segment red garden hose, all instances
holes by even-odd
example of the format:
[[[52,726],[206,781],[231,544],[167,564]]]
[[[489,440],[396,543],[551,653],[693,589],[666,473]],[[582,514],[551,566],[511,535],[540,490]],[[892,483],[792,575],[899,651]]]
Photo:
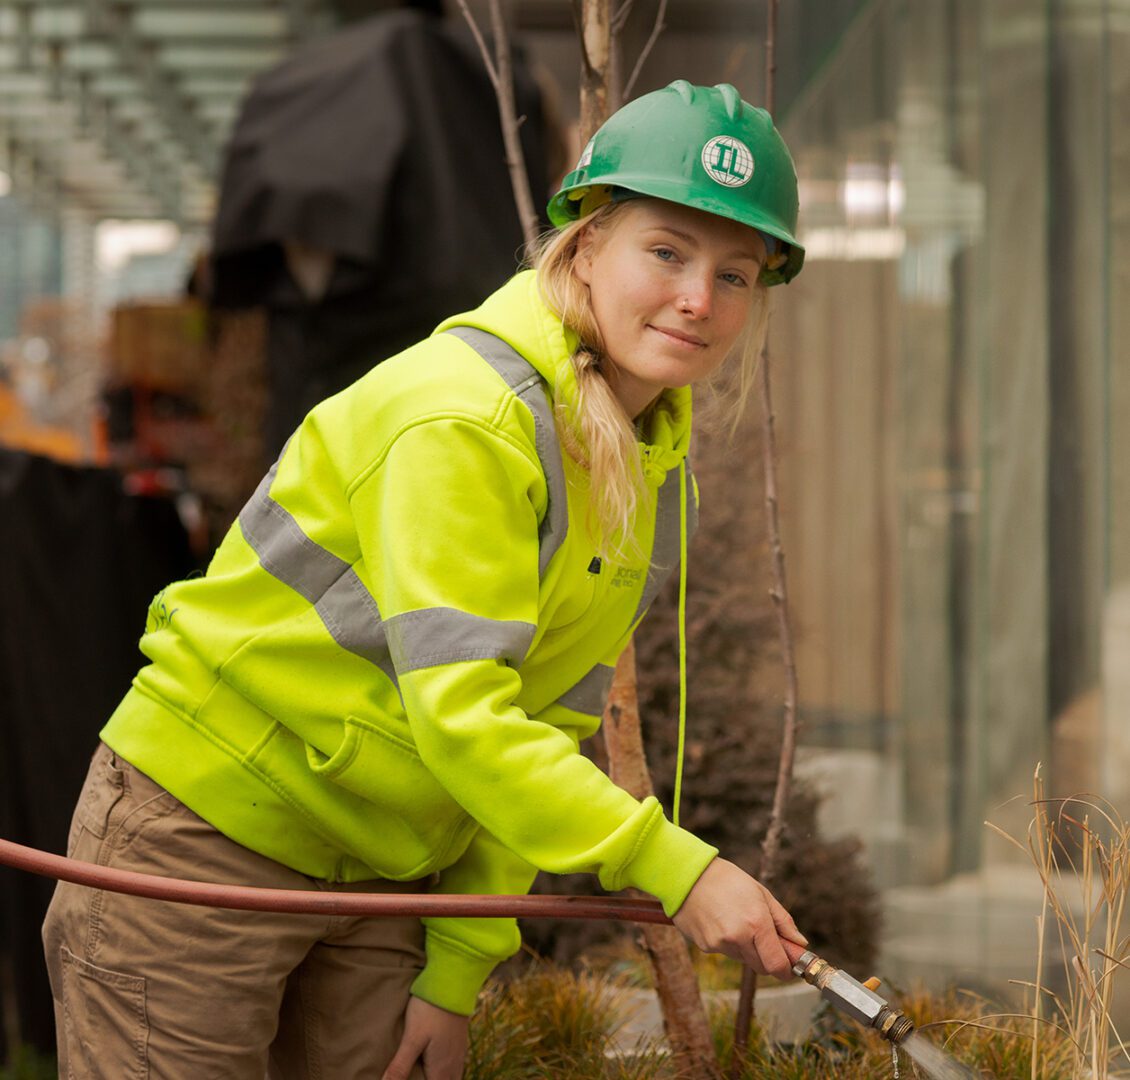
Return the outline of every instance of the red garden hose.
[[[154,899],[221,908],[305,914],[360,916],[413,916],[557,918],[593,920],[606,919],[643,923],[670,924],[658,901],[628,898],[575,896],[386,894],[285,890],[198,882],[120,870],[55,855],[0,838],[0,865],[88,887]],[[821,988],[822,994],[838,1007],[875,1028],[891,1042],[902,1041],[914,1028],[905,1015],[891,1008],[868,984],[860,984],[793,942],[780,939],[798,975]]]
[[[0,839],[0,864],[44,876],[98,889],[175,902],[232,909],[330,915],[369,916],[418,916],[554,918],[596,920],[608,919],[645,923],[671,923],[658,901],[611,897],[500,895],[369,894],[273,889],[191,881],[115,869],[59,856]]]

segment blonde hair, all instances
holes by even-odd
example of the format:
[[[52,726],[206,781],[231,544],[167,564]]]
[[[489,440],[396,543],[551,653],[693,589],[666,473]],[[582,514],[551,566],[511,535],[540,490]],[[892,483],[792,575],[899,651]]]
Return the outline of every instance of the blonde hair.
[[[759,280],[754,286],[754,300],[748,322],[739,336],[731,353],[735,361],[724,364],[712,375],[707,384],[710,400],[706,410],[696,410],[696,428],[723,429],[730,438],[735,437],[746,410],[766,344],[772,305],[768,287]]]
[[[587,217],[544,235],[531,260],[544,302],[580,340],[570,359],[577,385],[576,405],[555,401],[555,417],[561,442],[569,456],[588,472],[590,491],[588,527],[600,555],[610,559],[640,558],[633,525],[642,502],[650,498],[644,478],[638,446],[641,431],[646,432],[651,408],[633,422],[615,395],[608,377],[610,364],[591,303],[588,287],[575,275],[574,266],[585,229],[604,230],[613,226],[625,203],[606,203]],[[768,321],[767,289],[759,282],[749,321],[738,340],[734,353],[739,356],[736,392],[725,392],[732,399],[732,430],[736,428],[751,388]]]

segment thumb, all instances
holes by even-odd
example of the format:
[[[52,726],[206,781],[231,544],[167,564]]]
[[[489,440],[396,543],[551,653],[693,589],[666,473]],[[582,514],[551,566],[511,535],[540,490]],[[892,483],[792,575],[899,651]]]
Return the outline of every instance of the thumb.
[[[806,950],[804,946],[799,945],[792,941],[786,938],[782,938],[781,943],[791,964],[795,965]]]
[[[424,1048],[424,1042],[411,1038],[406,1033],[399,1046],[396,1053],[383,1074],[381,1080],[409,1080],[413,1066],[419,1058]]]
[[[809,941],[806,936],[801,933],[788,911],[766,889],[766,900],[778,934],[782,938],[793,944],[807,946]],[[793,955],[790,951],[790,960]]]

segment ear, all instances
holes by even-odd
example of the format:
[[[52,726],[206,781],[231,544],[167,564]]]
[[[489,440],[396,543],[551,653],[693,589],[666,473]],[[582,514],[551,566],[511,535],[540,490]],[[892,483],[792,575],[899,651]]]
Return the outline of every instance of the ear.
[[[573,271],[576,277],[586,286],[591,285],[593,270],[593,263],[596,247],[594,230],[587,225],[581,232],[578,238],[576,253],[573,262]]]

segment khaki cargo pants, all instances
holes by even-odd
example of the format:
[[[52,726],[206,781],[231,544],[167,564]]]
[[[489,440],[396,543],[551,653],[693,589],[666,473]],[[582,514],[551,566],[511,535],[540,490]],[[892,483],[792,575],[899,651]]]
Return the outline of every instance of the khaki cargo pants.
[[[216,909],[151,900],[59,883],[42,931],[58,1023],[59,1076],[79,1080],[315,1080],[378,1080],[399,1042],[410,985],[425,961],[420,920],[263,913]],[[402,892],[420,891],[424,883],[369,882],[334,886],[304,876],[227,839],[139,771],[101,745],[95,755],[73,819],[67,851],[73,858],[157,875],[285,889]]]

